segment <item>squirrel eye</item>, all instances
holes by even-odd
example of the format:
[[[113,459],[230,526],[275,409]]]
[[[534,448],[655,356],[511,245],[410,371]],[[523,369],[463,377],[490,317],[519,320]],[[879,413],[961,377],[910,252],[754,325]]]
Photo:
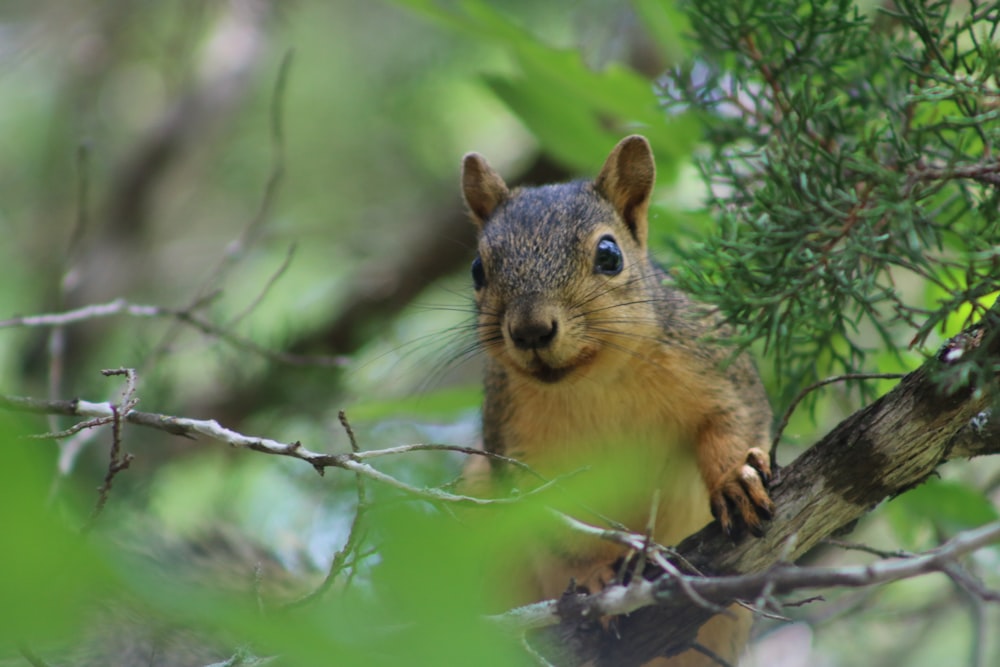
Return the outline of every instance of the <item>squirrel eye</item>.
[[[475,290],[479,290],[483,288],[486,280],[485,273],[482,263],[481,258],[477,256],[473,261],[471,267],[471,272]]]
[[[594,265],[596,272],[608,275],[617,275],[622,271],[624,262],[622,252],[615,240],[610,236],[604,236],[598,241]]]

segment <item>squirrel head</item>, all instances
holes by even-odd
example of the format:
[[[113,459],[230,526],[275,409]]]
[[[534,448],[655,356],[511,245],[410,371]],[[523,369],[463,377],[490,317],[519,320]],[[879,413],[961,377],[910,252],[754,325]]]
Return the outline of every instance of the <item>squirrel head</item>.
[[[581,377],[628,355],[638,356],[638,348],[656,329],[655,299],[657,279],[647,256],[647,210],[655,178],[655,167],[651,149],[645,138],[634,134],[622,140],[612,151],[595,180],[511,190],[481,155],[470,153],[463,160],[462,185],[466,203],[479,229],[478,255],[471,266],[478,311],[479,340],[487,352],[506,369],[545,384]]]

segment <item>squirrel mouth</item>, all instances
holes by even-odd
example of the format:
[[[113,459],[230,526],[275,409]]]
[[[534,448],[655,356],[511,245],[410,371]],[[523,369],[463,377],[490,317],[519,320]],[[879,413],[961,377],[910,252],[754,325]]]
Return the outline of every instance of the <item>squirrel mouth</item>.
[[[596,350],[586,350],[568,363],[558,366],[551,365],[542,359],[537,353],[526,371],[532,377],[545,384],[555,384],[577,370],[591,362],[596,354]]]
[[[574,364],[556,368],[539,361],[529,372],[534,378],[546,384],[554,384],[562,379],[575,369]]]

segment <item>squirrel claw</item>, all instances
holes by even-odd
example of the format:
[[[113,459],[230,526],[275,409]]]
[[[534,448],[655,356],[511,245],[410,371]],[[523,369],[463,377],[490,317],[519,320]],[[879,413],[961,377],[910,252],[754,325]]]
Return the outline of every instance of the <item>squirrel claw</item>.
[[[746,460],[726,473],[711,492],[711,508],[713,515],[719,522],[724,533],[734,540],[740,537],[744,528],[757,537],[763,536],[763,522],[769,520],[773,515],[775,508],[767,490],[771,477],[770,467],[767,455],[759,448],[752,448],[747,453]]]

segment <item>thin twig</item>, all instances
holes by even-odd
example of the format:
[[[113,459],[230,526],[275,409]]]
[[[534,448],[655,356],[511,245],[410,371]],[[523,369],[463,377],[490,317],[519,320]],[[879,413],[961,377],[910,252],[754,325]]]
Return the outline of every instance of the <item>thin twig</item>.
[[[365,462],[352,452],[344,454],[326,454],[309,450],[300,442],[284,443],[270,439],[253,437],[222,427],[216,420],[198,420],[155,413],[141,412],[133,409],[121,414],[119,419],[128,423],[151,428],[186,437],[201,435],[234,447],[249,449],[267,454],[290,457],[306,461],[321,475],[329,466],[351,471],[410,495],[432,502],[452,503],[476,506],[498,505],[518,503],[524,499],[549,492],[574,473],[551,479],[530,490],[515,496],[488,499],[446,492],[438,489],[413,486],[380,471]],[[0,408],[44,414],[54,414],[90,418],[115,418],[115,408],[109,403],[93,403],[78,399],[49,401],[24,397],[0,396]],[[487,455],[479,450],[468,450],[470,454]]]
[[[783,607],[799,607],[818,602],[825,602],[826,598],[821,595],[816,595],[814,596],[810,596],[799,600],[785,601],[782,604]]]
[[[164,314],[164,309],[154,306],[146,306],[130,304],[125,299],[116,299],[108,303],[91,305],[60,313],[21,316],[0,320],[0,329],[14,327],[56,327],[118,314],[126,314],[138,317],[156,317]]]
[[[174,309],[158,306],[134,304],[122,299],[116,299],[107,303],[90,305],[65,312],[23,316],[0,320],[0,328],[23,327],[58,327],[99,318],[120,315],[144,318],[173,318],[241,349],[258,354],[268,359],[291,365],[304,366],[341,367],[349,363],[346,358],[339,356],[316,356],[295,354],[266,348],[200,316],[194,312],[205,303],[206,297],[184,309]]]
[[[112,444],[109,456],[108,467],[102,484],[98,489],[98,498],[93,511],[82,531],[85,534],[91,530],[106,506],[115,477],[129,467],[134,457],[131,453],[121,454],[121,415],[130,411],[137,402],[135,395],[137,381],[135,372],[131,369],[121,369],[105,370],[101,373],[107,377],[122,375],[126,376],[126,386],[120,403],[116,405],[111,405],[112,417]]]
[[[885,559],[896,558],[908,558],[914,555],[912,552],[901,550],[884,550],[875,548],[868,545],[846,541],[834,538],[825,538],[823,543],[828,545],[847,550],[859,551],[871,554]]]
[[[260,657],[253,655],[246,651],[241,650],[225,661],[212,663],[204,667],[259,667],[272,662],[275,658],[274,656]]]
[[[282,262],[277,269],[273,272],[255,297],[239,312],[230,319],[225,328],[232,329],[253,312],[262,303],[269,292],[290,267],[297,248],[296,244],[291,244]]]
[[[111,423],[115,420],[112,416],[108,418],[97,418],[77,423],[65,429],[57,431],[50,431],[43,433],[26,435],[28,439],[48,440],[59,440],[68,438],[81,432]],[[90,435],[88,439],[94,436]]]
[[[209,273],[196,292],[192,304],[182,311],[193,315],[195,309],[193,304],[201,301],[206,293],[217,289],[223,278],[235,263],[245,255],[246,251],[259,237],[260,230],[270,215],[285,173],[285,155],[283,125],[283,103],[292,61],[292,50],[288,49],[282,57],[271,98],[270,119],[270,138],[272,150],[272,160],[267,182],[256,213],[243,228],[237,237],[228,244],[219,260]],[[181,329],[175,325],[165,333],[144,362],[143,368],[148,369],[163,354],[167,351]],[[273,352],[264,356],[277,360],[296,356]],[[205,331],[210,334],[219,335],[223,331],[229,331],[227,327],[216,332]],[[285,271],[279,268],[279,275]]]
[[[1000,591],[991,590],[987,587],[971,573],[956,562],[946,563],[942,570],[955,584],[974,597],[982,601],[989,602],[1000,602]]]
[[[440,444],[415,443],[376,450],[360,451],[355,454],[359,460],[364,460],[386,456],[403,454],[416,451],[446,451],[486,457],[518,468],[543,481],[550,481],[530,466],[516,459],[497,453],[477,448]]]
[[[364,477],[359,473],[355,473],[357,493],[357,504],[354,516],[344,546],[334,555],[323,581],[312,591],[302,597],[287,604],[284,608],[294,608],[303,606],[319,598],[328,591],[332,584],[347,565],[348,558],[357,551],[364,537],[363,522],[369,506]],[[356,455],[361,453],[355,434],[346,416],[345,411],[340,410],[337,417],[349,439],[352,453]]]
[[[952,563],[945,571],[957,589],[967,601],[972,629],[970,640],[971,646],[969,667],[986,667],[986,645],[992,635],[989,618],[985,611],[985,606],[988,602],[997,601],[995,596],[992,600],[988,595],[984,596],[982,592],[990,594],[990,591],[981,591],[982,587],[963,569],[957,563]]]
[[[338,411],[338,419],[348,437],[352,453],[356,456],[361,452],[354,432],[346,416],[346,412],[343,410]]]
[[[709,648],[697,642],[691,644],[690,649],[695,651],[704,655],[721,667],[732,667],[731,664]]]
[[[783,414],[781,419],[775,430],[775,434],[771,444],[770,461],[772,469],[777,469],[777,461],[776,456],[778,445],[791,417],[798,405],[808,394],[817,389],[832,383],[853,380],[886,379],[901,379],[905,374],[891,373],[849,373],[830,377],[813,383],[803,389],[791,402]]]
[[[77,287],[80,279],[80,271],[74,265],[89,223],[90,163],[89,159],[90,155],[89,147],[84,141],[77,146],[76,161],[76,191],[74,220],[63,260],[62,272],[56,304],[61,307],[67,302],[69,294]],[[47,340],[48,367],[47,371],[48,389],[48,397],[54,398],[62,394],[67,334],[64,328],[57,326],[50,330]],[[49,418],[49,430],[58,430],[58,420],[54,415]],[[58,485],[58,479],[53,482]]]

